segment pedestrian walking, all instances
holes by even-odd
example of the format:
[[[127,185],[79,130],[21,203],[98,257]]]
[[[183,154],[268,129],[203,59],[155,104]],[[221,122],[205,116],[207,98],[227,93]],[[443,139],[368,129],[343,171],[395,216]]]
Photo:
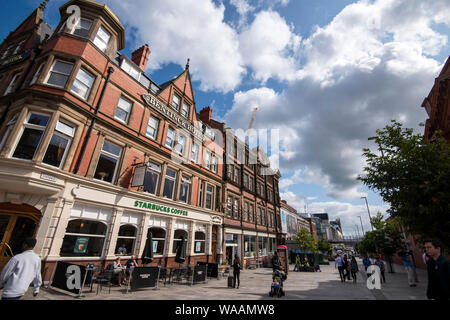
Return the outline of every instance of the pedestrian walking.
[[[39,292],[39,288],[42,284],[41,273],[41,260],[38,255],[33,252],[33,250],[36,244],[36,239],[32,238],[26,238],[22,246],[22,253],[19,254],[12,257],[0,274],[0,288],[3,288],[2,300],[17,300],[21,299],[28,289],[31,283],[33,283],[33,296],[36,297]]]
[[[370,259],[366,256],[365,256],[362,262],[363,262],[363,266],[364,265],[367,276],[369,279],[370,275],[367,272],[368,267],[372,264],[371,263]]]
[[[439,300],[450,300],[450,264],[448,260],[442,255],[442,251],[440,243],[436,240],[425,240],[424,245],[427,254],[430,258],[427,267],[428,278],[427,295],[428,299]]]
[[[242,269],[241,264],[241,262],[238,255],[236,253],[233,265],[233,276],[234,280],[233,283],[234,285],[232,286],[236,288],[236,280],[237,282],[237,289],[239,289],[240,283],[240,270]]]
[[[357,279],[356,275],[359,270],[357,262],[355,257],[353,256],[352,256],[350,265],[351,267],[351,273],[353,280],[354,283],[358,282],[357,281]]]
[[[301,259],[299,254],[297,254],[296,257],[294,271],[300,271],[301,265]]]
[[[410,286],[411,287],[415,287],[417,286],[413,272],[413,265],[409,256],[408,253],[405,252],[401,254],[401,259],[403,262],[405,269],[407,273],[408,278],[408,282]]]
[[[383,283],[386,283],[385,276],[385,266],[384,262],[379,258],[381,257],[377,257],[375,263],[380,269],[381,277],[381,279]]]
[[[341,280],[341,282],[345,282],[345,280],[343,270],[343,259],[338,255],[335,259],[335,270],[336,268],[338,269]]]
[[[349,281],[353,279],[350,278],[350,264],[348,260],[347,255],[344,255],[343,262],[343,269],[345,273],[344,274],[344,280],[346,277]]]

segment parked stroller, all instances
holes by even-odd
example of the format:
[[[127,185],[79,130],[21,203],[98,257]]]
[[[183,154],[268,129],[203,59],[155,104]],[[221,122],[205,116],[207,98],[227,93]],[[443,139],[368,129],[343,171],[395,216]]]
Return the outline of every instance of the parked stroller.
[[[283,283],[287,278],[287,277],[286,273],[281,270],[278,269],[273,272],[272,276],[272,280],[271,289],[269,293],[270,298],[271,297],[275,297],[273,296],[280,297],[285,296],[285,293],[283,289]]]

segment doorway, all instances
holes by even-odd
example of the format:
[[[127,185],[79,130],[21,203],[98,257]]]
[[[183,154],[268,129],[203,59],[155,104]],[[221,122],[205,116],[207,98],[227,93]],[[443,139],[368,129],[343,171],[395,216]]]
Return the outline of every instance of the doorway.
[[[37,231],[37,228],[39,224],[40,218],[36,213],[38,212],[35,208],[28,206],[23,206],[7,204],[0,204],[0,271],[7,264],[12,257],[22,252],[22,245],[24,240],[29,237],[34,237]],[[15,210],[10,210],[15,208]],[[33,213],[29,211],[34,211]]]

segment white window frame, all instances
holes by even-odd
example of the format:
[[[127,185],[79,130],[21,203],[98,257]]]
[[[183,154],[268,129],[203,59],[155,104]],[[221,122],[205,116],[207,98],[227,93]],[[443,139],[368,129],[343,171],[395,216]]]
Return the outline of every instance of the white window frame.
[[[111,33],[101,26],[100,27],[98,30],[93,42],[96,47],[98,48],[103,52],[105,52],[108,47],[109,43],[111,39],[112,35]],[[100,35],[100,32],[104,32],[105,34],[109,36],[106,42],[105,41]]]
[[[212,155],[211,151],[207,150],[206,149],[205,162],[205,168],[211,171],[211,161]]]
[[[14,87],[16,86],[18,78],[20,77],[21,73],[17,73],[15,74],[14,74],[6,90],[5,89],[4,97],[12,92]]]
[[[66,123],[66,122],[59,120],[58,119],[56,126],[47,146],[46,150],[44,153],[44,159],[51,141],[53,137],[53,135],[56,135],[63,138],[68,140],[67,146],[61,159],[60,165],[57,168],[61,169],[62,168],[69,150],[70,149],[75,132],[76,129],[74,125]],[[58,128],[59,123],[60,124],[73,128],[72,129],[72,133],[65,132],[64,133],[62,128]],[[53,167],[55,166],[42,162],[45,165],[51,166]]]
[[[212,210],[214,206],[214,186],[207,184],[205,189],[206,193],[205,200],[205,208],[208,209]],[[208,194],[211,194],[211,207],[210,209],[207,205],[207,202]],[[212,189],[212,191],[208,191],[208,187],[211,187]]]
[[[42,72],[43,67],[45,66],[45,62],[43,62],[43,64],[42,62],[36,71],[30,83],[30,86],[36,83]]]
[[[181,99],[178,95],[174,93],[172,99],[172,105],[171,103],[172,108],[179,112],[180,111],[180,107]],[[177,98],[178,102],[178,104],[175,103],[175,97]],[[175,105],[177,106],[174,106]]]
[[[184,102],[182,104],[181,115],[188,119],[189,119],[190,113],[190,106]]]
[[[85,100],[87,100],[88,99],[91,92],[92,87],[95,81],[95,76],[90,73],[83,68],[80,68],[77,73],[77,76],[76,76],[72,85],[71,92]],[[84,72],[86,75],[91,77],[92,78],[92,82],[90,85],[85,83],[79,79],[78,78],[81,72]],[[77,82],[80,86],[86,87],[87,89],[85,96],[82,95],[73,90]]]
[[[191,152],[191,161],[197,164],[198,164],[199,149],[199,145],[195,143],[192,143]],[[197,149],[196,152],[194,152],[194,147],[198,148]]]
[[[71,74],[73,72],[74,64],[70,62],[67,62],[62,60],[56,59],[53,63],[51,68],[49,71],[45,81],[45,84],[56,87],[61,88],[65,88],[67,84]],[[54,73],[66,76],[67,78],[65,83],[63,86],[55,84],[53,84],[48,82],[52,74],[53,73]],[[69,74],[62,73],[60,72],[54,71],[54,68],[57,62],[60,62],[64,64],[71,65],[72,67],[72,68]]]
[[[122,96],[121,96],[118,101],[116,108],[116,110],[114,116],[115,119],[126,124],[128,123],[131,113],[133,104],[132,101]],[[126,117],[125,120],[117,116],[117,109],[119,109],[125,112],[126,113]],[[121,105],[121,101],[123,101],[127,104],[129,109],[127,110],[123,107]]]
[[[24,132],[26,128],[38,130],[42,131],[42,134],[38,145],[34,151],[34,155],[33,155],[32,159],[36,156],[36,152],[39,148],[42,142],[42,139],[45,133],[45,131],[48,125],[51,120],[52,115],[47,114],[38,112],[30,111],[29,111],[26,119],[22,126],[20,133],[17,137],[14,146],[11,150],[9,157],[14,159],[27,160],[25,159],[17,158],[13,157],[14,154],[16,150]],[[32,114],[34,114],[44,116],[49,118],[45,127],[33,124],[29,124],[28,122],[30,119]]]
[[[158,118],[151,116],[150,115],[147,127],[146,135],[152,139],[155,140],[157,139],[160,122],[160,120]],[[150,126],[152,118],[154,120],[156,120],[156,128]],[[154,136],[149,135],[149,127],[155,130]]]
[[[166,170],[164,180],[163,190],[163,194],[162,196],[167,199],[172,199],[173,201],[175,194],[175,190],[177,178],[177,170],[169,168],[166,168]],[[164,191],[166,184],[166,180],[169,180],[173,181],[173,185],[171,195],[172,193],[172,198],[167,197],[164,195]],[[175,172],[175,177],[170,177],[172,176],[167,175],[167,171],[170,170],[174,172]]]
[[[219,172],[218,171],[218,157],[214,156],[212,156],[211,161],[212,159],[211,164],[211,171],[215,173]]]
[[[175,151],[182,156],[184,155],[184,153],[186,146],[186,137],[180,134],[180,135],[177,136],[176,139]],[[180,139],[181,139],[183,143],[180,143]],[[181,146],[181,151],[179,147],[179,146]]]
[[[1,58],[2,59],[6,58],[6,57],[11,49],[15,46],[13,45],[8,46],[7,48],[4,52]]]
[[[192,185],[191,178],[187,176],[183,175],[182,176],[182,177],[180,189],[180,194],[178,198],[179,201],[185,203],[189,203],[189,200],[191,192]],[[186,197],[186,201],[182,201],[181,198],[181,194],[183,185],[187,185],[188,187],[188,189]]]
[[[176,131],[170,127],[169,127],[167,131],[165,143],[165,146],[170,149],[173,149],[176,139]],[[170,147],[167,143],[169,138],[171,139],[171,142]],[[170,137],[169,135],[170,133]]]
[[[15,48],[12,54],[13,55],[17,54],[25,43],[26,43],[26,40],[23,40],[19,42]]]
[[[70,32],[70,34],[83,38],[87,38],[89,37],[89,33],[92,28],[93,22],[92,20],[84,18],[80,18],[78,22],[73,28]],[[80,29],[87,30],[88,35],[84,36],[78,34],[75,34],[76,29],[77,30]],[[90,26],[89,29],[84,28],[81,26],[81,22],[82,20],[90,22]]]
[[[155,189],[155,193],[151,193],[147,191],[143,191],[150,194],[155,195],[158,193],[158,188],[159,182],[161,178],[161,165],[155,162],[149,161],[147,165],[147,170],[145,171],[150,171],[154,174],[157,174],[158,176],[158,180],[157,178]]]
[[[137,238],[139,231],[138,225],[137,227],[136,225],[129,223],[124,223],[120,225],[118,233],[120,233],[120,228],[124,226],[130,226],[136,229],[136,234],[134,237],[128,236],[120,236],[119,234],[117,235],[116,246],[120,239],[133,239],[133,247],[131,251],[123,256],[130,256],[134,254],[136,247],[137,242]],[[117,252],[115,252],[116,257],[117,256],[122,256],[118,254],[117,253]]]
[[[12,130],[12,129],[16,123],[19,115],[17,112],[16,114],[14,114],[10,121],[6,124],[6,129],[2,137],[1,136],[0,147],[0,153],[6,143],[7,140]]]
[[[98,158],[96,167],[94,171],[94,180],[99,181],[110,184],[114,184],[118,169],[120,160],[122,154],[123,148],[115,143],[105,140],[103,143],[100,153],[99,157]],[[116,164],[111,182],[110,182],[95,178],[95,172],[97,172],[98,163],[99,163],[102,154],[103,154],[116,160]],[[120,150],[119,155],[116,155],[109,152],[103,150],[105,143],[109,143],[116,146],[120,148]]]

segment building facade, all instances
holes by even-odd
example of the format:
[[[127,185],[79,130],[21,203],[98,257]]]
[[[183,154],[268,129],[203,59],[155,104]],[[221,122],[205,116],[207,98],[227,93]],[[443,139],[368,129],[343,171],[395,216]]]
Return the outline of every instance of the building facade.
[[[125,30],[119,19],[106,5],[91,0],[72,0],[60,7],[61,20],[54,31],[43,20],[46,1],[38,8],[0,45],[0,196],[0,269],[6,264],[12,254],[17,254],[24,237],[35,236],[38,241],[35,250],[43,260],[43,280],[51,279],[56,261],[64,261],[80,264],[93,263],[106,265],[120,255],[126,259],[133,253],[141,258],[148,235],[152,234],[154,259],[151,265],[173,266],[177,247],[184,241],[187,247],[187,263],[192,265],[199,261],[220,261],[223,250],[224,200],[222,154],[216,151],[222,149],[198,121],[188,62],[184,71],[177,77],[158,86],[145,72],[151,49],[146,44],[134,52],[131,59],[119,53],[125,46]],[[66,11],[71,4],[81,8],[81,19],[71,30]]]
[[[423,100],[422,106],[426,111],[429,118],[426,120],[424,138],[429,139],[432,137],[436,130],[441,130],[448,141],[450,141],[450,67],[450,57],[446,62],[438,77],[435,80],[435,82],[428,96]]]
[[[276,249],[281,240],[278,236],[281,231],[279,187],[280,172],[270,169],[270,165],[260,159],[267,157],[261,148],[250,149],[249,145],[238,138],[230,128],[225,128],[225,123],[220,123],[212,119],[212,112],[211,107],[202,109],[198,117],[206,127],[211,129],[215,136],[221,136],[221,142],[223,153],[223,210],[224,214],[223,233],[224,238],[222,251],[227,262],[231,264],[236,254],[243,259],[244,266],[255,260],[266,262]]]

